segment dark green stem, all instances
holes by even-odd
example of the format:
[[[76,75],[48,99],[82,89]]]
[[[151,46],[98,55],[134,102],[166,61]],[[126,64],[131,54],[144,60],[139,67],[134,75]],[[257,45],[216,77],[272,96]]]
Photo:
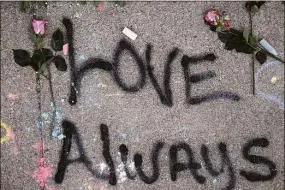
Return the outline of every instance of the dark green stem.
[[[252,54],[252,92],[254,96],[255,94],[255,51],[253,51]],[[252,15],[251,11],[249,11],[250,25],[250,33],[253,37],[253,30],[252,19]]]
[[[50,64],[47,64],[48,79],[49,83],[49,87],[51,96],[52,108],[52,116],[50,131],[50,136],[52,139],[52,134],[54,126],[56,114],[56,105],[54,97],[54,93],[51,79],[52,79],[50,68]]]
[[[43,126],[42,113],[41,96],[41,88],[40,77],[40,73],[38,72],[36,72],[36,89],[38,104],[38,111],[39,115],[38,118],[38,123],[39,127],[38,125],[40,132],[40,139],[42,143],[43,137],[42,128]],[[40,156],[43,157],[43,149],[41,149]]]
[[[46,60],[43,53],[41,47],[40,50],[42,54],[43,58],[47,68],[48,76],[46,78],[48,79],[50,92],[52,105],[52,117],[50,125],[50,138],[52,138],[52,134],[54,126],[56,114],[56,106],[55,102],[53,89],[52,82],[52,78],[50,70],[50,64],[49,64],[53,59],[54,57],[49,60],[48,59],[48,63]]]

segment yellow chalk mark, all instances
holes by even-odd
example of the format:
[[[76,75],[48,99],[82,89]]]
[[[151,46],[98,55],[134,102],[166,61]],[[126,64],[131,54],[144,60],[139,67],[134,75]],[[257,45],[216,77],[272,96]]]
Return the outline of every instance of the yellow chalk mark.
[[[1,128],[2,126],[5,130],[5,134],[2,138],[1,136],[1,144],[4,142],[9,140],[10,138],[10,133],[9,128],[7,124],[1,121]]]

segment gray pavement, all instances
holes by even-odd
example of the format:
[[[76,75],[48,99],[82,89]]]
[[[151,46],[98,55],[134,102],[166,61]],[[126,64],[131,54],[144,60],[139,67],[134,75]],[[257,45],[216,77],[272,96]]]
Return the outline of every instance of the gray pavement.
[[[45,45],[49,48],[49,39],[56,28],[66,31],[62,22],[63,17],[71,18],[74,28],[74,48],[77,68],[88,58],[96,57],[104,59],[112,63],[114,54],[120,40],[124,39],[134,46],[141,57],[145,60],[145,52],[148,42],[153,46],[151,60],[158,83],[163,86],[164,68],[169,53],[175,48],[179,48],[179,52],[172,65],[171,86],[173,97],[173,104],[170,108],[162,103],[147,73],[146,82],[142,89],[135,93],[126,92],[116,82],[110,72],[97,69],[90,71],[83,77],[77,103],[72,106],[68,103],[71,83],[68,56],[65,56],[68,64],[68,72],[58,72],[53,65],[52,72],[55,98],[61,113],[56,122],[61,122],[61,118],[72,122],[76,127],[81,138],[85,153],[93,164],[92,168],[102,176],[109,173],[103,154],[100,125],[104,124],[108,126],[110,139],[110,151],[116,173],[117,185],[110,185],[108,180],[96,178],[82,163],[72,163],[67,167],[62,183],[56,184],[54,180],[58,165],[63,142],[55,138],[51,139],[49,135],[49,124],[51,116],[50,96],[48,82],[43,79],[42,90],[42,97],[44,125],[44,151],[45,165],[42,172],[46,175],[45,189],[67,190],[150,189],[202,189],[279,190],[284,189],[284,64],[279,63],[270,58],[262,66],[256,62],[256,96],[252,94],[251,56],[222,49],[224,45],[219,41],[216,33],[211,32],[203,21],[203,12],[212,7],[229,12],[232,22],[232,28],[243,29],[250,22],[244,7],[245,2],[128,2],[124,8],[117,7],[113,2],[104,2],[103,10],[99,11],[89,1],[86,6],[73,2],[48,2],[48,7],[36,9],[36,15],[48,20]],[[39,153],[34,145],[40,141],[39,130],[35,124],[38,117],[35,75],[31,68],[17,66],[13,59],[12,49],[25,49],[33,52],[32,43],[29,39],[28,28],[33,15],[26,13],[20,13],[17,2],[1,2],[1,120],[11,128],[14,134],[9,139],[1,144],[1,190],[32,190],[41,189],[38,175],[39,165]],[[227,91],[238,94],[242,98],[238,101],[223,99],[216,99],[196,105],[188,105],[186,101],[184,76],[181,61],[183,55],[193,56],[214,53],[218,58],[213,62],[206,62],[196,65],[191,65],[191,74],[214,70],[216,77],[191,85],[191,96],[206,94],[215,91]],[[284,55],[284,5],[280,2],[267,2],[254,18],[254,33],[265,39],[280,53]],[[125,84],[135,84],[139,76],[139,71],[131,54],[123,54],[119,71]],[[171,169],[171,164],[175,155],[172,150],[180,142],[185,142],[190,146],[193,154],[189,170],[186,152],[181,150],[178,155],[178,162],[185,163]],[[129,150],[127,165],[131,174],[136,176],[134,180],[127,179],[118,149],[121,144],[125,144]],[[133,156],[139,152],[143,157],[142,169],[153,183],[147,184],[140,172],[136,172]],[[214,169],[219,175],[212,175],[202,150],[202,145],[208,147],[210,160]],[[128,27],[139,36],[133,41],[121,33],[124,27]],[[79,157],[78,149],[74,138],[69,159]],[[158,141],[165,143],[156,160],[153,148]],[[183,169],[183,165],[186,170],[177,173],[177,180],[173,181],[174,169]],[[247,180],[244,172],[254,172],[260,176],[249,175]],[[1,124],[1,138],[5,136],[4,124]],[[275,75],[279,80],[274,84],[270,81]],[[157,161],[158,168],[153,169],[152,160]],[[261,156],[252,158],[250,155]],[[219,170],[224,167],[223,173]]]

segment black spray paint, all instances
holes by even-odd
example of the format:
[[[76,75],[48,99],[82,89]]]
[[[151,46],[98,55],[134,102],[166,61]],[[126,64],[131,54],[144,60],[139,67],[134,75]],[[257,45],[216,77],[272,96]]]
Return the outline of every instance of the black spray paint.
[[[206,145],[202,145],[201,150],[201,154],[205,164],[205,166],[208,172],[214,177],[216,177],[225,172],[225,168],[227,165],[228,175],[229,180],[228,185],[222,190],[230,190],[235,188],[236,181],[236,177],[235,172],[233,167],[229,156],[228,153],[226,144],[221,142],[222,143],[219,143],[218,147],[222,162],[221,167],[222,168],[218,171],[214,169],[211,161],[209,157],[209,150],[207,146]]]
[[[146,57],[147,71],[149,75],[151,82],[153,85],[156,91],[157,92],[162,103],[162,104],[166,105],[170,107],[173,105],[173,101],[171,87],[170,88],[171,70],[171,65],[178,53],[178,49],[176,47],[168,56],[168,58],[166,64],[164,68],[164,79],[163,83],[164,89],[164,93],[163,91],[159,85],[153,73],[154,68],[153,67],[151,64],[151,54],[152,46],[148,44],[146,52]]]
[[[63,182],[67,166],[76,162],[83,163],[91,174],[99,179],[109,179],[109,184],[113,185],[117,185],[117,180],[115,167],[110,150],[110,140],[108,126],[102,123],[100,127],[103,149],[102,154],[109,167],[109,175],[102,175],[96,170],[92,169],[92,163],[86,155],[85,150],[84,152],[82,141],[76,127],[70,121],[64,120],[62,124],[64,132],[65,138],[64,137],[60,158],[55,176],[55,182],[59,184]],[[193,151],[186,142],[181,142],[177,144],[171,145],[169,149],[169,156],[170,176],[172,181],[177,181],[178,177],[177,177],[180,172],[185,172],[188,170],[196,181],[201,184],[205,184],[206,180],[205,176],[199,174],[198,170],[202,169],[200,162],[195,160]],[[243,148],[243,157],[247,160],[254,164],[265,164],[269,169],[269,174],[265,175],[254,172],[241,170],[240,175],[244,177],[249,181],[253,182],[270,180],[274,179],[277,174],[276,165],[267,158],[250,154],[250,150],[254,147],[267,147],[269,144],[268,140],[264,138],[257,138],[247,142]],[[209,150],[207,146],[202,145],[201,150],[201,155],[207,171],[214,177],[216,177],[227,170],[229,181],[224,190],[229,190],[234,189],[236,182],[236,174],[228,154],[227,145],[221,141],[218,145],[219,152],[221,157],[221,168],[218,170],[213,168],[213,165],[209,157]],[[148,184],[151,184],[157,181],[160,175],[159,156],[160,153],[165,144],[164,142],[156,142],[151,153],[152,174],[148,177],[143,170],[143,158],[141,154],[134,154],[134,160],[137,174],[141,180]],[[126,166],[128,159],[128,149],[126,145],[122,144],[118,147],[121,154],[121,159],[125,166],[125,170],[129,179],[135,179],[135,175],[130,175]],[[80,155],[77,159],[69,159],[69,155],[71,150],[72,140],[74,141]],[[187,157],[186,162],[180,162],[178,157],[179,151],[183,151]]]
[[[146,80],[146,72],[150,78],[150,80],[160,99],[161,103],[169,107],[173,106],[173,102],[172,91],[170,86],[171,72],[171,66],[178,53],[178,48],[174,48],[169,54],[164,69],[164,75],[163,84],[164,90],[160,86],[153,72],[154,68],[151,64],[151,55],[152,47],[149,43],[146,48],[145,59],[140,56],[138,52],[130,43],[123,39],[118,44],[114,52],[113,62],[112,63],[103,59],[97,58],[92,58],[84,62],[81,67],[76,67],[75,62],[75,54],[73,46],[73,29],[72,22],[68,19],[64,17],[63,23],[66,28],[67,36],[67,40],[69,44],[69,59],[71,70],[71,82],[69,102],[72,105],[76,104],[77,100],[77,95],[80,91],[80,86],[83,76],[89,71],[98,68],[110,72],[117,85],[124,91],[132,93],[137,92],[145,86]],[[181,61],[181,66],[182,64],[184,74],[186,102],[191,105],[198,104],[203,102],[221,98],[224,99],[228,99],[233,101],[237,101],[241,98],[237,94],[229,92],[214,92],[198,96],[191,97],[191,83],[196,83],[213,77],[217,75],[213,71],[205,72],[198,74],[190,75],[189,64],[196,64],[203,61],[214,61],[217,57],[213,54],[208,54],[205,56],[193,56],[191,57],[184,55]],[[139,70],[139,75],[135,84],[128,84],[124,81],[122,79],[120,71],[120,60],[121,54],[127,50],[134,59]]]
[[[262,181],[266,181],[271,180],[277,175],[277,171],[276,166],[273,162],[268,159],[264,157],[251,154],[250,153],[251,149],[255,147],[266,147],[269,145],[269,141],[265,138],[257,138],[248,142],[244,147],[242,152],[245,159],[250,161],[251,163],[256,164],[263,164],[267,166],[269,170],[269,174],[265,175],[260,174],[256,172],[247,171],[243,170],[240,173],[240,175],[244,177],[248,180],[252,182]]]
[[[145,86],[146,78],[146,72],[144,66],[143,60],[141,58],[138,53],[131,44],[124,40],[121,40],[119,43],[114,55],[113,64],[113,76],[115,80],[115,81],[118,85],[118,86],[122,88],[122,90],[129,92],[136,92],[143,88],[144,84]],[[136,83],[137,84],[132,85],[128,85],[125,83],[123,81],[120,76],[119,68],[120,66],[120,57],[122,53],[124,50],[128,50],[130,53],[130,55],[134,57],[136,62],[139,69],[139,74],[140,74],[139,78]]]
[[[103,143],[103,156],[105,159],[105,160],[109,167],[110,176],[109,177],[109,183],[112,185],[116,185],[117,181],[116,177],[115,168],[110,152],[110,142],[109,135],[108,126],[101,124],[100,128],[101,132],[101,139]]]
[[[177,179],[177,174],[185,170],[190,170],[191,173],[196,181],[201,184],[204,184],[206,179],[204,176],[198,174],[198,170],[201,169],[201,165],[197,162],[194,160],[194,156],[191,149],[189,145],[184,142],[181,142],[180,144],[174,145],[171,146],[169,151],[170,163],[170,171],[171,179],[174,181],[178,180]],[[178,153],[181,149],[182,150],[186,153],[187,157],[187,163],[184,163],[178,162]]]
[[[151,160],[153,171],[151,176],[147,176],[143,170],[142,168],[143,160],[142,155],[137,153],[137,154],[134,155],[134,160],[137,173],[141,180],[148,184],[151,184],[158,180],[160,173],[159,165],[158,160],[159,154],[161,149],[163,148],[164,144],[163,142],[159,142],[155,144],[151,154]]]
[[[82,141],[78,132],[74,124],[68,121],[64,120],[62,123],[63,130],[63,134],[65,135],[60,156],[60,160],[58,164],[57,171],[55,175],[55,182],[58,183],[62,183],[62,182],[64,178],[67,167],[69,165],[75,162],[80,162],[84,164],[88,170],[90,172],[96,177],[100,179],[104,179],[108,177],[109,176],[100,175],[98,171],[93,169],[92,168],[92,164],[88,157],[87,157],[83,147]],[[69,155],[71,150],[72,140],[72,139],[75,141],[78,151],[80,155],[77,159],[69,159]]]
[[[198,96],[191,96],[191,83],[196,83],[215,76],[215,73],[212,71],[204,72],[199,74],[191,75],[190,74],[190,64],[196,64],[205,61],[214,61],[217,57],[213,54],[208,54],[204,56],[202,56],[190,57],[186,55],[182,56],[181,64],[183,68],[185,83],[185,88],[186,102],[191,105],[198,104],[203,102],[212,100],[217,99],[229,99],[233,101],[237,101],[241,99],[240,98],[237,94],[225,91],[221,92],[213,92],[211,93]]]
[[[90,71],[98,68],[107,71],[111,71],[112,69],[112,64],[107,61],[104,60],[99,58],[91,58],[85,61],[80,67],[76,67],[75,62],[75,54],[73,46],[73,27],[72,23],[69,19],[65,18],[64,17],[63,22],[63,23],[66,29],[67,39],[67,41],[69,45],[69,60],[71,76],[71,80],[70,78],[71,83],[69,101],[70,104],[73,105],[77,103],[77,94],[78,94],[80,90],[80,86],[83,76]]]
[[[76,81],[76,71],[75,58],[75,54],[73,44],[73,33],[74,33],[73,29],[73,25],[70,19],[66,18],[64,18],[63,21],[63,23],[66,29],[66,35],[69,48],[69,56],[70,74],[70,80],[71,82],[70,91],[69,103],[72,105],[76,103],[77,102],[76,91],[76,85],[75,87]]]
[[[128,149],[126,145],[125,144],[121,144],[119,147],[119,151],[121,155],[121,159],[124,165],[124,169],[128,178],[132,180],[134,180],[136,176],[137,175],[131,175],[127,166],[128,160]]]

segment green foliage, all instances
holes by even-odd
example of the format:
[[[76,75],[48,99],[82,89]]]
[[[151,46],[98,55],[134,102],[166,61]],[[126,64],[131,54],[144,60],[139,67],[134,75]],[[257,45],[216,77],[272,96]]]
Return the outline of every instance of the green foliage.
[[[245,6],[248,11],[254,13],[254,14],[258,12],[260,8],[265,2],[266,1],[248,1]]]
[[[126,5],[126,1],[115,1],[115,3],[121,7],[124,7]]]
[[[229,31],[218,32],[218,36],[220,40],[224,43],[225,43],[225,49],[229,50],[233,50],[234,49],[238,52],[242,52],[248,54],[250,54],[254,52],[254,49],[244,40],[243,33],[240,32],[234,29],[230,29]]]
[[[255,48],[257,48],[259,43],[258,42],[258,41],[254,36],[250,35],[249,38],[249,44]]]
[[[97,7],[101,2],[102,1],[94,1],[94,5]]]
[[[46,67],[46,62],[53,57],[53,52],[52,54],[51,50],[43,48],[44,49],[36,49],[33,54],[32,58],[31,67],[36,71],[41,71],[39,72],[43,73]]]
[[[30,53],[25,50],[18,49],[14,50],[13,51],[14,59],[17,64],[23,67],[27,66],[31,66],[35,71],[40,71],[43,73],[46,67],[46,62],[52,58],[53,58],[53,54],[51,50],[43,48],[44,49],[36,49],[34,52],[32,57],[30,57]]]
[[[82,5],[86,5],[87,2],[85,1],[80,1],[78,2]]]
[[[261,64],[265,63],[267,59],[267,55],[265,53],[258,51],[260,52],[257,52],[255,56],[256,56],[256,58]]]
[[[33,29],[31,29],[29,30],[30,36],[31,41],[35,43],[37,39],[37,35],[35,33]]]
[[[51,46],[54,51],[61,51],[63,47],[63,38],[64,40],[63,33],[59,30],[61,29],[58,29],[53,33],[51,42]]]
[[[15,62],[22,67],[24,67],[30,65],[31,61],[31,58],[29,52],[25,51],[27,50],[17,49],[13,49],[13,53]]]
[[[30,4],[33,2],[29,1],[20,1],[20,11],[23,12],[28,12],[26,11],[30,8]]]
[[[247,43],[249,40],[249,38],[250,32],[248,27],[246,27],[243,32],[243,36]]]
[[[249,33],[247,29],[245,29],[243,33],[234,29],[229,29],[231,30],[227,31],[218,32],[218,37],[224,44],[225,42],[225,47],[223,47],[227,50],[236,50],[236,52],[241,52],[247,54],[252,54],[258,46],[258,41],[251,35]],[[256,55],[256,59],[262,64],[266,61],[267,57],[267,56],[265,53],[261,52],[257,52]]]
[[[33,9],[34,11],[34,7],[35,5],[44,6],[46,9],[47,5],[47,1],[22,1],[18,2],[20,3],[20,11],[25,13],[28,12],[29,9],[31,13]]]
[[[55,57],[54,57],[53,61],[55,64],[56,68],[60,71],[66,71],[67,69],[67,65],[65,60],[62,56],[58,55]]]
[[[50,60],[53,56],[53,54],[51,50],[49,49],[43,48],[41,49],[44,57],[45,62],[46,61]]]

